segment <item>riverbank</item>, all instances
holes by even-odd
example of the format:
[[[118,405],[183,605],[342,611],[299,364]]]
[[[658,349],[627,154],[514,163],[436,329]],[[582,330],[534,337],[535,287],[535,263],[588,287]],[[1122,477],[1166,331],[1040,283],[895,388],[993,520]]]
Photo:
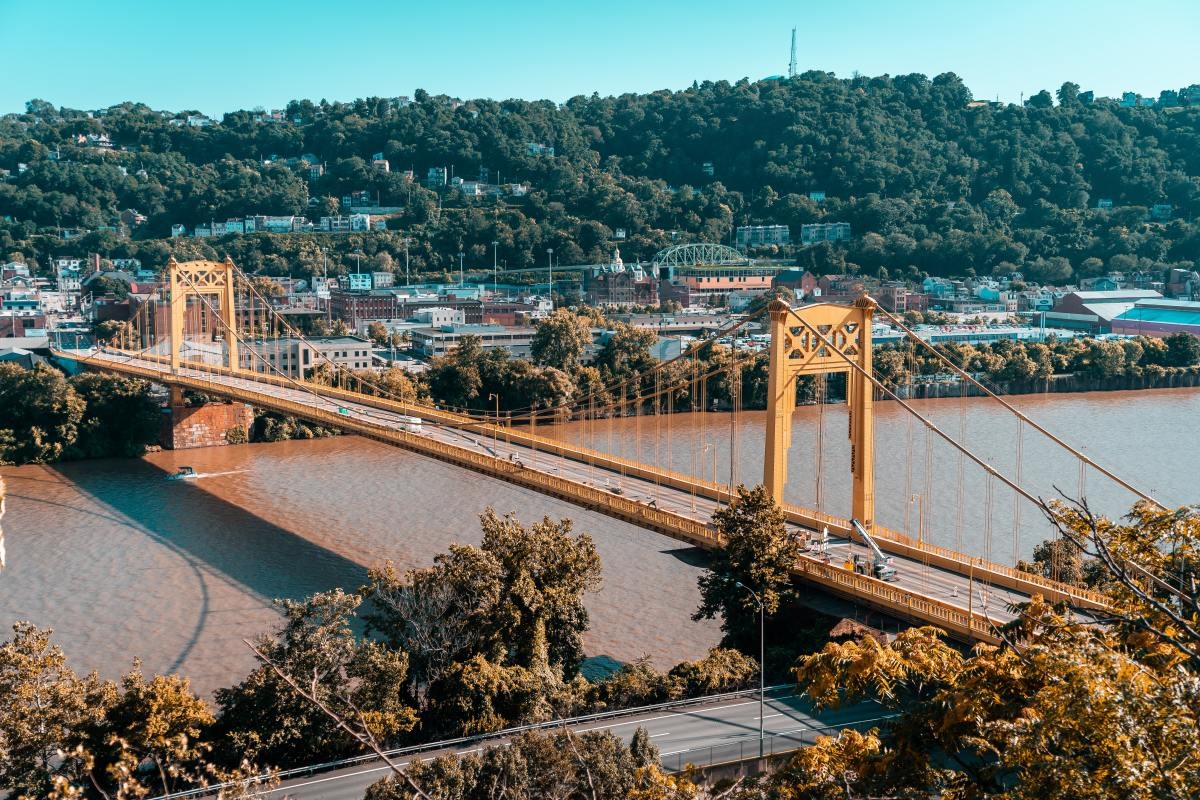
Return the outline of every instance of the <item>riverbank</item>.
[[[1193,367],[1185,371],[1156,375],[1123,375],[1104,378],[1086,378],[1076,375],[1056,375],[1049,378],[999,383],[989,387],[996,395],[1009,396],[1048,394],[1071,394],[1095,392],[1132,391],[1147,391],[1163,389],[1179,389],[1200,387],[1200,368]],[[896,387],[893,391],[903,399],[929,399],[985,396],[985,392],[969,382],[948,381],[915,383]]]

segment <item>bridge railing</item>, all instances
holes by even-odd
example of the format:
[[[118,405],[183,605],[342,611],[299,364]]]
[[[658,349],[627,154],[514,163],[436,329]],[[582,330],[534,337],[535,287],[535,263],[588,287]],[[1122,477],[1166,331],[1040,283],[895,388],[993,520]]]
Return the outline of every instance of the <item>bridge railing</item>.
[[[485,733],[385,750],[385,754],[390,758],[415,756],[458,748],[469,745],[485,745],[491,742],[499,743],[503,740],[524,733],[547,730],[558,730],[568,726],[616,719],[659,711],[679,709],[758,695],[760,690],[756,688],[623,709],[618,709],[573,717],[523,725]],[[370,752],[346,758],[255,776],[254,780],[265,787],[270,779],[281,781],[303,778],[379,761],[378,754]],[[155,797],[150,800],[183,800],[214,795],[224,790],[240,788],[245,784],[239,782],[229,782],[200,787]],[[763,692],[772,697],[785,696],[796,689],[795,684],[782,684],[764,688]],[[857,723],[848,723],[845,727],[854,727]],[[871,722],[889,719],[885,717]],[[281,788],[271,792],[286,790]]]
[[[769,757],[788,754],[815,744],[821,737],[836,737],[842,730],[849,729],[865,732],[891,721],[894,717],[879,717],[836,726],[808,727],[767,735],[760,741],[759,736],[750,734],[714,745],[691,748],[662,755],[660,760],[663,770],[669,773],[680,773],[692,768],[703,769],[755,760],[760,757]]]
[[[486,423],[452,412],[283,377],[207,365],[189,366],[190,373],[170,376],[175,383],[190,379],[202,382],[198,389],[248,400],[270,408],[288,402],[285,413],[303,416],[328,415],[321,420],[333,427],[350,428],[372,438],[403,442],[404,446],[467,466],[592,507],[701,546],[719,546],[719,541],[711,527],[593,487],[520,467],[500,459],[398,430],[382,436],[380,427],[353,424],[351,419],[310,405],[289,401],[242,386],[233,387],[207,376],[223,376],[247,384],[262,383],[425,419],[461,429],[466,428],[531,448],[721,501],[729,501],[729,487],[673,471],[645,465],[625,458],[513,428]],[[886,551],[1027,594],[1039,593],[1052,600],[1099,608],[1107,607],[1108,600],[1103,595],[925,542],[917,542],[901,533],[877,526],[879,545]],[[851,535],[848,519],[785,503],[783,510],[789,521],[816,529],[827,525],[841,535]],[[126,363],[121,368],[137,372],[152,380],[163,379],[163,373]],[[167,359],[139,354],[140,359],[161,363]],[[955,626],[960,635],[972,633],[964,626]]]

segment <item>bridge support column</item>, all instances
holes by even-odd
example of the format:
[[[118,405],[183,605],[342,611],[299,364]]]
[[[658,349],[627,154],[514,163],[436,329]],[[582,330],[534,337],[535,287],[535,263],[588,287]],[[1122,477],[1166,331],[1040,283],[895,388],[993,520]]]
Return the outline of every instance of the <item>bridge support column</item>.
[[[763,484],[774,501],[783,504],[787,473],[787,457],[790,446],[792,418],[795,407],[796,388],[793,374],[789,373],[785,349],[782,345],[787,335],[786,328],[787,317],[792,312],[785,303],[774,301],[769,308],[772,346],[769,355],[768,392],[768,412],[766,422],[764,473]]]
[[[792,417],[795,404],[795,379],[802,374],[848,373],[847,402],[849,406],[852,485],[852,516],[869,529],[874,522],[874,462],[873,385],[868,376],[872,375],[872,316],[877,303],[865,294],[851,306],[820,303],[794,308],[777,299],[769,305],[771,333],[763,484],[776,503],[783,503]]]
[[[236,369],[240,368],[236,332],[235,266],[228,256],[223,262],[207,261],[177,262],[173,257],[168,261],[167,270],[169,286],[170,338],[170,361],[172,374],[178,374],[181,365],[187,312],[187,301],[190,296],[197,296],[203,304],[199,318],[209,320],[210,336],[218,332],[225,343],[228,368]],[[217,305],[215,319],[211,313],[210,306],[214,301]]]
[[[859,520],[868,531],[872,528],[874,504],[874,436],[873,404],[874,386],[864,374],[852,369],[848,376],[852,485],[852,517]],[[867,375],[873,375],[872,342],[871,336],[872,316],[876,304],[868,299],[861,299],[854,304],[862,311],[863,343],[857,362]]]
[[[173,388],[171,407],[164,413],[163,428],[160,435],[160,443],[164,449],[175,450],[243,443],[247,441],[254,422],[254,411],[250,405],[238,402],[224,403],[209,403],[202,406],[185,406],[182,402],[176,403],[175,392]]]

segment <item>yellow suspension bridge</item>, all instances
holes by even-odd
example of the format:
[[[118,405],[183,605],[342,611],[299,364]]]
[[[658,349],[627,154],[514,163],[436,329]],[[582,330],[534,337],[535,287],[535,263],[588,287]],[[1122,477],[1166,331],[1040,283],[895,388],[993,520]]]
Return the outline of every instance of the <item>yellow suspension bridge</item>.
[[[230,260],[181,262],[169,261],[166,286],[152,302],[143,303],[129,326],[111,346],[55,350],[55,356],[87,368],[139,377],[169,388],[174,406],[182,403],[185,390],[239,401],[387,443],[583,506],[708,550],[723,544],[710,521],[713,510],[730,501],[732,486],[539,434],[537,424],[600,414],[640,414],[649,405],[656,416],[670,410],[681,386],[660,386],[663,365],[603,389],[620,400],[596,406],[596,393],[556,408],[528,409],[521,427],[476,414],[455,412],[392,397],[359,373],[352,374],[329,361],[320,365],[336,378],[333,386],[305,379],[294,363],[287,368],[267,354],[270,338],[302,339]],[[962,640],[999,641],[998,628],[1015,617],[1009,606],[1037,594],[1085,610],[1105,607],[1102,595],[918,539],[875,523],[874,402],[877,396],[896,400],[925,427],[1022,499],[1037,504],[1038,497],[1017,479],[1007,477],[920,414],[877,379],[872,368],[871,326],[877,305],[866,296],[850,306],[821,303],[793,308],[776,300],[766,309],[771,332],[766,440],[763,483],[774,499],[783,500],[797,376],[846,373],[852,482],[851,514],[844,517],[781,502],[791,532],[808,544],[793,570],[798,579],[904,620],[938,625]],[[993,395],[1021,424],[1045,436],[1078,459],[1081,467],[1096,471],[1140,497],[1151,499]],[[876,549],[877,561],[848,561],[848,544],[856,541]],[[702,396],[710,376],[694,368],[686,389]],[[937,354],[964,381],[976,382],[969,374]],[[736,357],[725,366],[732,381],[741,362]],[[672,361],[695,357],[697,345]],[[914,347],[926,345],[913,334]]]

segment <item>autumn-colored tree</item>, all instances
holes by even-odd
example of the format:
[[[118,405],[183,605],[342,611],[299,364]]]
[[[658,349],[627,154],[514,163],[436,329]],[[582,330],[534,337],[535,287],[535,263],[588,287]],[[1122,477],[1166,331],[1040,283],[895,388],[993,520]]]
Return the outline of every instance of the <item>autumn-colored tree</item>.
[[[214,716],[206,703],[191,691],[188,679],[177,676],[156,675],[147,680],[136,663],[135,668],[122,679],[115,698],[101,722],[88,730],[83,752],[89,754],[89,781],[110,795],[137,797],[168,794],[194,785],[205,776],[205,757],[210,749],[203,736],[214,721]]]
[[[1066,541],[1103,567],[1110,608],[1079,619],[1035,596],[1006,629],[1002,646],[978,645],[968,657],[949,647],[930,629],[906,631],[887,647],[870,640],[827,648],[802,660],[796,671],[801,685],[818,705],[835,705],[871,696],[900,714],[886,735],[869,734],[851,748],[825,742],[814,752],[797,757],[776,780],[780,787],[805,798],[804,789],[836,774],[842,777],[842,797],[922,794],[1026,800],[1192,798],[1200,793],[1200,612],[1193,581],[1200,552],[1200,520],[1195,509],[1164,510],[1145,502],[1137,505],[1124,525],[1093,515],[1085,504],[1050,503],[1044,508]]]
[[[45,797],[58,782],[81,787],[86,764],[80,759],[72,756],[83,743],[84,730],[99,725],[116,697],[113,685],[102,681],[93,673],[81,679],[72,671],[61,648],[51,642],[52,631],[37,628],[28,622],[17,622],[13,627],[14,637],[0,645],[0,785],[18,797]]]

